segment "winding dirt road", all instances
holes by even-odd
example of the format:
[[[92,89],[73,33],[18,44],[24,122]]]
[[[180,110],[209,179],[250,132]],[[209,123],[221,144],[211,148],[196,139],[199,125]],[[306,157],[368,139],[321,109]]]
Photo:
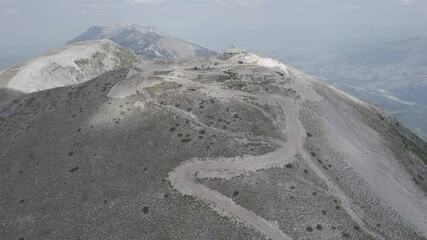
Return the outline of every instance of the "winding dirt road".
[[[284,143],[280,143],[280,149],[270,153],[260,156],[247,156],[231,158],[218,158],[214,160],[204,159],[192,159],[179,166],[169,173],[168,177],[173,187],[183,194],[196,197],[197,198],[213,204],[215,210],[221,214],[231,215],[246,224],[254,228],[269,238],[275,240],[292,239],[281,231],[276,223],[268,221],[264,219],[252,212],[234,203],[231,199],[216,191],[196,182],[196,178],[199,176],[214,178],[224,178],[225,174],[229,179],[230,175],[235,176],[262,169],[274,167],[281,167],[290,162],[301,147],[302,139],[301,128],[297,116],[296,108],[293,104],[291,99],[288,100],[282,97],[278,97],[276,102],[282,107],[284,113],[286,113],[286,126],[282,123],[278,123],[288,140]]]
[[[210,91],[209,94],[214,96],[223,97],[241,98],[250,97],[264,101],[278,104],[281,108],[286,121],[276,120],[274,122],[283,133],[287,141],[281,141],[272,138],[270,142],[280,146],[278,150],[259,156],[245,156],[230,158],[221,157],[213,159],[211,158],[194,158],[184,162],[168,174],[168,179],[171,183],[172,187],[185,195],[191,196],[209,203],[211,207],[221,215],[231,217],[260,232],[270,239],[275,240],[291,239],[289,236],[280,230],[277,222],[269,221],[242,207],[226,196],[197,182],[197,179],[227,179],[259,170],[277,167],[282,169],[287,163],[291,163],[296,154],[300,154],[307,163],[322,180],[327,184],[329,193],[341,199],[342,206],[349,215],[359,224],[361,228],[374,238],[379,239],[384,239],[379,235],[370,229],[359,215],[354,209],[352,202],[346,197],[345,193],[326,176],[306,153],[303,147],[306,135],[305,130],[298,118],[298,113],[300,109],[300,105],[294,98],[276,95],[258,95],[236,91],[223,89],[219,86],[197,82],[181,77],[163,76],[166,80],[175,81],[187,86],[200,87]]]

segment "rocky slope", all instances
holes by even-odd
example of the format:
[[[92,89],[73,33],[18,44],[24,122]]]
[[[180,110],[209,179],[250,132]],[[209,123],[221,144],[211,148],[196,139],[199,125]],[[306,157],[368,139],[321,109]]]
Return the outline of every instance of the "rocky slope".
[[[196,57],[207,57],[217,55],[215,52],[180,39],[168,36],[158,31],[153,27],[143,27],[127,22],[103,27],[95,26],[90,28],[84,33],[67,43],[69,44],[81,41],[104,39],[109,39],[123,47],[129,48],[137,54],[142,55],[148,59],[161,58],[181,58],[198,56]]]
[[[274,60],[233,49],[217,57],[182,60],[162,60],[147,62],[127,70],[111,71],[88,82],[29,94],[0,109],[0,236],[6,239],[222,239],[390,239],[425,239],[427,235],[427,145],[387,113]]]
[[[98,40],[78,43],[66,46],[43,55],[23,63],[11,67],[0,72],[0,87],[2,91],[0,94],[0,100],[4,99],[13,95],[23,93],[28,93],[85,82],[111,70],[131,67],[133,65],[141,62],[142,58],[135,55],[131,50],[120,47],[116,44],[108,40]]]

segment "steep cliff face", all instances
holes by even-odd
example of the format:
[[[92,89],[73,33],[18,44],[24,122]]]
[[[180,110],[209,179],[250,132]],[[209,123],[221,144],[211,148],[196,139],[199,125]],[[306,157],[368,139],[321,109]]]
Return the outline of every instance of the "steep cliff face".
[[[427,220],[426,180],[427,176],[427,144],[405,128],[386,112],[346,94],[280,62],[252,54],[243,50],[233,49],[217,57],[180,60],[167,59],[145,62],[129,69],[112,71],[87,82],[25,95],[0,110],[0,182],[4,183],[0,191],[0,237],[11,238],[161,239],[330,239],[425,239]]]

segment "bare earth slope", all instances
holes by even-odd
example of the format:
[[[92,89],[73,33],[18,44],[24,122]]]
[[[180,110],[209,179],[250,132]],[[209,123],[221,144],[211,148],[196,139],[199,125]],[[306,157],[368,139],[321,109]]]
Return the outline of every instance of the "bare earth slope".
[[[23,63],[11,67],[0,72],[0,102],[5,91],[11,93],[8,95],[13,95],[13,93],[29,93],[59,87],[76,84],[90,80],[102,74],[115,69],[128,68],[137,63],[141,63],[141,58],[137,56],[129,49],[123,48],[108,40],[97,40],[77,43],[63,47]]]
[[[0,238],[55,239],[265,239],[425,239],[427,235],[427,151],[427,145],[386,113],[274,60],[257,56],[234,48],[218,57],[181,60],[162,60],[145,63],[131,69],[112,71],[85,83],[29,94],[2,108],[0,114]]]

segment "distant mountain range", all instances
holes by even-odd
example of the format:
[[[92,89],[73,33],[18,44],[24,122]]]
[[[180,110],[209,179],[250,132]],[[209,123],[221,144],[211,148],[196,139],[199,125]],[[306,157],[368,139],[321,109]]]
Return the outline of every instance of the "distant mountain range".
[[[67,44],[83,41],[103,39],[108,39],[122,46],[132,50],[137,54],[142,55],[148,59],[163,58],[173,58],[198,57],[208,57],[217,55],[217,53],[192,43],[190,43],[180,39],[172,37],[160,32],[154,27],[143,27],[127,22],[103,27],[98,26],[90,27],[87,31],[76,38],[68,42]]]

